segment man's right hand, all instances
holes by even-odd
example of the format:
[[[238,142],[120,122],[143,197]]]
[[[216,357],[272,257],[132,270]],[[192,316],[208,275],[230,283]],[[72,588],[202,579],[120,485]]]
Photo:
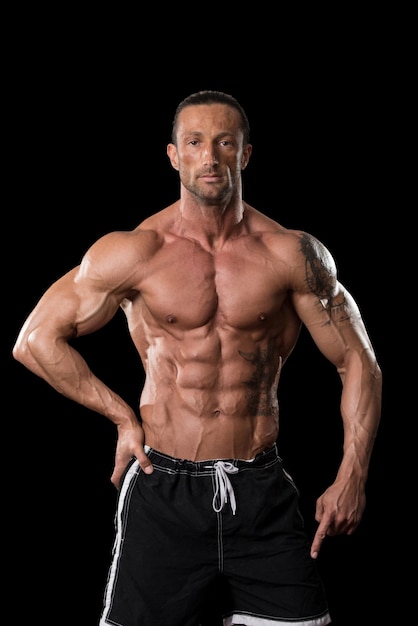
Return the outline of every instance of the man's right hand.
[[[130,422],[128,427],[125,423],[122,425],[118,425],[118,437],[115,458],[115,464],[111,479],[112,484],[118,489],[120,485],[121,478],[128,464],[133,456],[137,459],[143,472],[150,475],[153,471],[153,467],[151,462],[144,449],[145,437],[142,427],[138,421],[134,423]]]

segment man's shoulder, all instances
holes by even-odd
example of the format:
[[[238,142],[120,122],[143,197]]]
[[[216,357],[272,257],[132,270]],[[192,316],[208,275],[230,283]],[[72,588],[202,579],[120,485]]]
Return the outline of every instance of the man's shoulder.
[[[248,228],[250,233],[260,238],[267,243],[270,242],[275,246],[280,240],[280,245],[286,245],[290,247],[298,245],[302,237],[308,234],[301,230],[289,228],[262,212],[247,204],[246,212]]]
[[[107,233],[94,242],[92,246],[86,251],[85,258],[89,263],[96,264],[118,264],[121,268],[127,265],[132,265],[138,262],[147,260],[163,245],[163,239],[157,230],[140,226],[132,230],[116,230]]]
[[[267,215],[249,206],[247,213],[249,232],[250,236],[259,241],[261,245],[267,248],[276,256],[290,260],[294,263],[305,262],[308,257],[311,261],[314,258],[321,262],[332,263],[331,255],[325,245],[312,234],[301,229],[291,228],[286,227],[277,221],[271,218]]]
[[[299,231],[290,229],[268,214],[246,203],[245,206],[245,214],[247,223],[251,232],[261,232],[270,233],[274,235],[282,235],[286,236],[289,235],[295,237]],[[273,215],[273,210],[270,214]]]

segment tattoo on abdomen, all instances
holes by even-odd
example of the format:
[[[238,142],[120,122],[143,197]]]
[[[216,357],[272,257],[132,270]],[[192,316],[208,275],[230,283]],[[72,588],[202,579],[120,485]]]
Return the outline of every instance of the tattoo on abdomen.
[[[250,379],[243,381],[247,388],[246,396],[248,404],[248,411],[252,416],[263,415],[271,415],[277,412],[277,408],[271,398],[272,387],[276,378],[280,361],[273,341],[271,341],[266,349],[261,349],[255,352],[248,352],[238,351],[241,357],[254,365],[254,373]]]

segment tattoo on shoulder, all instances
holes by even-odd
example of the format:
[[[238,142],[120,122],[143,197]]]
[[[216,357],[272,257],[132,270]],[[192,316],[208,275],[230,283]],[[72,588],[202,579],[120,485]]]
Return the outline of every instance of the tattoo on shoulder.
[[[305,258],[306,282],[310,290],[321,299],[327,299],[332,307],[332,299],[335,285],[335,281],[333,263],[327,252],[313,236],[304,233],[300,239],[300,249]]]

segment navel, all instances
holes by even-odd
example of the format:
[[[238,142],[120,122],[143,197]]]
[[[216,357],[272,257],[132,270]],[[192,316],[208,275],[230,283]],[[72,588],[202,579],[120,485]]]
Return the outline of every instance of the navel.
[[[166,319],[167,323],[171,324],[175,322],[176,320],[176,319],[174,315],[168,314],[165,319]]]
[[[260,321],[264,321],[265,320],[267,316],[266,313],[262,312],[260,312],[258,317]]]

